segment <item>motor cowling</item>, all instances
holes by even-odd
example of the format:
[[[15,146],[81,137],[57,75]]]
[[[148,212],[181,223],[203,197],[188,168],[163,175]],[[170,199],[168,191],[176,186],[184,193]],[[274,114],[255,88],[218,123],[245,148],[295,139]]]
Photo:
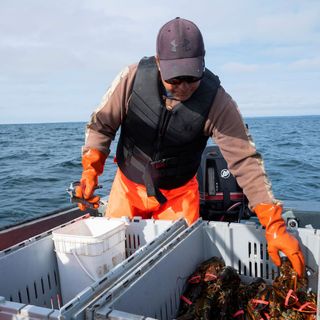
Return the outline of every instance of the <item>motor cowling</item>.
[[[248,207],[248,201],[242,190],[234,177],[229,170],[226,161],[222,155],[218,146],[207,146],[203,152],[201,160],[201,164],[198,170],[197,177],[199,186],[200,198],[200,215],[204,220],[227,221],[238,221],[241,219],[247,219],[252,215]]]

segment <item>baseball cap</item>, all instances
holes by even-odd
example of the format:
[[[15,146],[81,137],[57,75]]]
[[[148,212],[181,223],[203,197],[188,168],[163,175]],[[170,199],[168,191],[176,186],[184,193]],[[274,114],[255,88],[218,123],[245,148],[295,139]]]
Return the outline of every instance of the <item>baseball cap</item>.
[[[157,55],[160,61],[160,71],[163,79],[166,80],[181,76],[185,76],[202,77],[204,69],[204,58],[205,52],[203,40],[201,33],[197,26],[191,21],[178,17],[166,23],[160,30],[157,37]]]

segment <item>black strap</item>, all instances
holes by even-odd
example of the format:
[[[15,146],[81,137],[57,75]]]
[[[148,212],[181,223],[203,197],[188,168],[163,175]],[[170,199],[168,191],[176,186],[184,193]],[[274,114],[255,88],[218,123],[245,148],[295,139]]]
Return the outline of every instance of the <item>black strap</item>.
[[[154,196],[160,204],[163,204],[168,201],[167,200],[166,198],[161,192],[158,187],[155,186],[153,181],[151,171],[152,173],[152,166],[150,162],[145,166],[145,171],[143,177],[145,184],[148,196]]]

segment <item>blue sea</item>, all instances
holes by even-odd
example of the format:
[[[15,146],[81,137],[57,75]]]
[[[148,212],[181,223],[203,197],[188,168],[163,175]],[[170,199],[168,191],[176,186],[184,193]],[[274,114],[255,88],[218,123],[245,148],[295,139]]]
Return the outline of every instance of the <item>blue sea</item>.
[[[82,171],[81,164],[81,147],[84,141],[85,123],[43,123],[41,124],[28,124],[0,125],[0,229],[12,225],[47,214],[53,211],[70,206],[69,199],[66,190],[71,181],[79,180]],[[307,201],[311,199],[320,202],[320,116],[300,116],[298,117],[284,117],[250,118],[245,119],[258,150],[263,154],[266,169],[273,186],[273,192],[277,198],[283,200]],[[116,144],[115,140],[103,175],[99,182],[103,187],[100,195],[107,195],[110,190],[116,167],[113,161]]]

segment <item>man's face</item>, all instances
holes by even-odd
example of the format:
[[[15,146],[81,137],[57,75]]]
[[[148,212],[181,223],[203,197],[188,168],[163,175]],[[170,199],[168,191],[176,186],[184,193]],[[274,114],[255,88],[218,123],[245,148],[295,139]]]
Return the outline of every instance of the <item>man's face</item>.
[[[162,79],[162,82],[166,90],[170,92],[175,100],[183,101],[188,100],[197,89],[199,87],[201,79],[193,82],[190,82],[184,81],[178,78],[176,82],[175,80],[177,79],[170,79],[170,83]]]
[[[156,61],[158,68],[160,72],[162,82],[166,90],[171,93],[172,97],[176,100],[183,101],[188,100],[197,89],[199,87],[201,80],[195,81],[189,82],[191,81],[185,81],[183,80],[188,80],[187,77],[179,77],[175,79],[169,79],[172,81],[166,80],[169,82],[167,82],[162,78],[158,57],[156,57]]]

